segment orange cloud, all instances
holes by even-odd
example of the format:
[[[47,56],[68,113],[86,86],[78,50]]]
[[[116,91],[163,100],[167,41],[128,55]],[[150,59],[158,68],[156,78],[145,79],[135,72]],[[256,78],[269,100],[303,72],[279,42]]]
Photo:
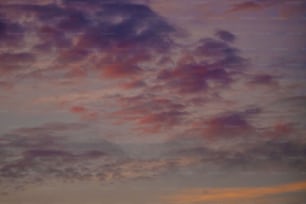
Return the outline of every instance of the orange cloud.
[[[166,199],[172,203],[183,204],[187,204],[205,202],[209,201],[211,202],[215,201],[224,202],[229,200],[248,199],[278,194],[294,192],[302,191],[306,191],[306,181],[298,182],[268,187],[255,187],[221,188],[212,188],[194,189],[186,190],[182,192],[166,197]]]

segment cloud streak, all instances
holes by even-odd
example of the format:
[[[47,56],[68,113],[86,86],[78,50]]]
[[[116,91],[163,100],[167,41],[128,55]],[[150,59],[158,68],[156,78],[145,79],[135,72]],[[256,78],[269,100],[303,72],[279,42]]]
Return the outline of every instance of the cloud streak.
[[[166,200],[170,201],[170,203],[191,203],[214,202],[225,202],[229,200],[234,200],[251,199],[258,198],[266,196],[270,196],[278,194],[297,192],[302,191],[306,191],[306,182],[305,181],[301,182],[298,182],[286,184],[267,187],[244,187],[236,188],[232,187],[228,188],[210,188],[196,189],[186,190],[174,195],[169,196]]]

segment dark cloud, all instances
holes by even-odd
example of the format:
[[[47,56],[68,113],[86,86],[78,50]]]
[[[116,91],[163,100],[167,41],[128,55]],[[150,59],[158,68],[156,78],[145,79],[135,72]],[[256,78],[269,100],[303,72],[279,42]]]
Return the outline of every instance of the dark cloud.
[[[253,143],[247,144],[243,151],[223,152],[222,156],[219,159],[220,164],[224,165],[233,169],[248,170],[252,170],[253,168],[271,171],[286,171],[291,170],[300,172],[305,170],[305,161],[306,147],[304,142],[288,139],[286,140],[268,140],[265,142]]]
[[[219,92],[227,88],[235,81],[234,77],[242,74],[246,65],[246,60],[240,56],[240,51],[229,44],[230,36],[227,40],[222,40],[211,38],[202,39],[194,45],[187,49],[183,46],[179,47],[184,50],[180,56],[165,68],[150,70],[136,66],[139,62],[145,62],[151,59],[150,55],[137,53],[137,55],[127,53],[123,59],[114,57],[118,63],[111,63],[102,68],[102,74],[108,78],[117,79],[131,77],[132,83],[128,83],[128,88],[132,87],[135,88],[143,87],[141,94],[133,97],[118,97],[120,109],[112,114],[113,117],[121,122],[132,122],[136,125],[136,129],[143,130],[148,133],[165,131],[174,127],[187,121],[190,114],[185,108],[186,104],[202,103],[204,100],[201,94],[207,93],[206,100],[213,97],[216,98]],[[145,73],[151,73],[154,79],[149,83],[141,79]],[[180,99],[181,103],[175,102],[173,96],[176,94],[185,94]],[[172,92],[171,97],[163,94],[167,92]],[[186,97],[185,96],[194,96],[198,97]],[[226,31],[221,31],[229,35]]]
[[[59,30],[66,31],[75,32],[79,32],[83,29],[90,26],[92,23],[84,13],[77,11],[73,11],[75,12],[71,12],[63,18],[58,22],[57,27]]]
[[[288,140],[284,139],[286,140],[269,140],[266,142],[262,144],[256,145],[255,147],[251,147],[249,150],[248,155],[257,155],[257,156],[267,160],[280,162],[292,167],[297,168],[301,170],[305,167],[305,163],[306,149],[305,143],[297,140]]]
[[[87,125],[86,124],[78,123],[48,123],[41,125],[42,126],[27,128],[19,128],[13,131],[16,133],[21,134],[34,134],[49,133],[61,131],[74,130],[79,130],[87,127]]]
[[[0,38],[3,38],[3,42],[7,43],[13,35],[7,35],[8,30],[22,32],[23,35],[30,33],[35,33],[39,39],[32,47],[33,57],[56,54],[54,62],[43,69],[39,68],[40,75],[50,76],[50,70],[59,72],[60,77],[72,77],[75,72],[73,66],[76,62],[85,63],[88,57],[97,51],[102,55],[96,59],[98,63],[86,68],[86,74],[83,74],[84,78],[91,72],[99,71],[103,78],[108,78],[113,79],[129,77],[138,74],[143,71],[142,63],[150,61],[153,57],[153,52],[165,52],[171,48],[174,44],[172,36],[176,33],[176,29],[160,16],[152,10],[146,4],[133,3],[129,1],[82,1],[73,0],[67,1],[60,5],[55,3],[43,4],[4,4],[0,11],[4,17],[14,19],[15,23],[10,23],[0,22]],[[28,74],[22,77],[33,77],[38,75]],[[22,19],[26,19],[26,23],[21,23]],[[18,49],[24,48],[21,44]],[[33,73],[39,71],[33,69]]]
[[[277,122],[282,123],[289,124],[293,124],[293,125],[298,127],[301,129],[305,128],[305,123],[302,121],[305,121],[306,115],[306,110],[300,107],[304,107],[306,103],[306,97],[303,95],[294,95],[296,96],[288,97],[284,97],[284,98],[280,100],[274,101],[267,107],[269,109],[277,114]],[[280,113],[279,110],[283,110],[283,113]]]
[[[49,178],[55,178],[63,180],[77,180],[92,177],[97,173],[95,168],[90,167],[90,165],[96,165],[96,169],[101,164],[102,166],[109,162],[111,163],[119,158],[124,159],[122,151],[117,145],[101,139],[92,144],[81,142],[73,141],[66,135],[67,131],[74,134],[88,126],[77,123],[52,123],[42,125],[38,127],[26,128],[20,128],[0,137],[1,160],[0,169],[0,183],[10,186],[9,183],[13,181],[13,185],[25,185],[29,183],[41,182]]]
[[[245,116],[239,113],[229,113],[231,114],[226,114],[213,117],[208,119],[204,119],[204,121],[196,122],[194,123],[192,132],[196,132],[200,137],[214,139],[212,140],[217,139],[231,137],[229,138],[242,137],[249,137],[249,136],[254,134],[254,128],[247,120]]]
[[[221,143],[217,146],[207,144],[207,142],[190,145],[184,145],[179,148],[173,149],[167,153],[173,157],[180,157],[185,156],[199,159],[198,160],[197,164],[203,167],[204,172],[205,171],[212,168],[218,171],[222,171],[225,169],[228,171],[272,171],[270,172],[278,171],[293,171],[300,172],[304,170],[305,166],[306,147],[305,143],[298,140],[287,138],[288,139],[276,140],[272,139],[258,140],[246,140],[234,143],[230,148],[224,148]],[[229,139],[227,143],[231,142]]]
[[[43,181],[48,178],[55,178],[65,180],[79,180],[87,177],[91,177],[93,172],[87,169],[84,161],[88,163],[102,159],[108,155],[105,152],[96,150],[94,151],[90,151],[77,154],[68,151],[62,150],[46,149],[32,149],[23,152],[21,157],[17,160],[13,161],[7,161],[2,163],[0,170],[0,176],[1,180],[13,180],[17,183],[21,180],[21,185],[25,185],[26,182],[33,183],[39,181],[37,180]]]
[[[252,78],[250,79],[248,83],[251,85],[259,85],[274,86],[278,86],[277,76],[276,78],[275,76],[268,74],[257,74],[259,75],[252,76]]]
[[[14,10],[20,12],[19,14],[14,14],[17,15],[27,15],[32,14],[39,20],[43,22],[50,22],[50,23],[54,20],[64,15],[65,10],[59,7],[55,4],[39,5],[35,5],[23,4],[21,5],[8,5],[7,7],[3,7],[7,9],[8,9],[8,13],[9,11],[13,12]]]
[[[172,69],[166,69],[161,71],[158,76],[158,80],[166,86],[180,93],[190,94],[204,92],[208,90],[212,90],[216,87],[222,87],[229,86],[233,81],[233,77],[235,74],[242,73],[243,68],[246,66],[246,60],[239,55],[239,50],[231,46],[225,41],[221,41],[210,38],[199,40],[196,46],[189,55],[193,57],[183,56],[178,65]]]
[[[220,38],[220,39],[225,41],[227,42],[231,42],[235,41],[236,37],[235,35],[225,30],[218,30],[215,34],[216,36]]]
[[[3,75],[14,73],[24,70],[29,69],[31,64],[35,62],[35,57],[33,54],[29,53],[4,53],[0,54],[0,76]]]
[[[203,172],[212,168],[221,172],[225,168],[230,171],[272,171],[292,171],[301,172],[305,167],[305,163],[306,145],[304,139],[299,136],[303,134],[302,127],[297,123],[293,123],[277,122],[273,124],[269,124],[264,128],[259,128],[253,123],[253,119],[262,114],[265,114],[266,111],[261,108],[255,107],[249,107],[243,111],[235,112],[229,112],[220,114],[194,122],[192,128],[187,130],[179,137],[175,137],[169,140],[169,142],[164,144],[169,152],[165,153],[173,157],[180,157],[185,156],[199,159],[197,164],[203,167]]]
[[[239,56],[239,51],[237,48],[233,47],[226,42],[217,40],[212,38],[203,38],[205,39],[201,39],[197,45],[198,45],[195,49],[194,54],[195,54],[200,57],[209,57],[213,58],[210,60],[215,60],[220,63],[229,62],[233,62],[238,59],[240,59],[241,60],[236,62],[238,63],[232,63],[224,64],[225,66],[229,66],[226,68],[233,68],[231,65],[232,65],[236,66],[234,68],[240,68],[239,65],[241,66],[243,61],[243,58]]]
[[[129,63],[129,59],[124,60],[127,53],[134,58],[133,55],[137,56],[140,53],[144,53],[156,50],[163,51],[167,50],[173,43],[170,35],[176,30],[147,6],[136,4],[128,3],[126,4],[102,4],[100,12],[97,12],[96,18],[102,20],[85,30],[78,40],[76,47],[102,49],[100,50],[112,53],[109,53],[122,61],[122,67]],[[137,66],[137,62],[134,62],[133,66],[128,66],[128,69],[133,69]],[[111,64],[117,62],[114,60],[105,62]],[[120,50],[112,51],[113,48],[120,48]],[[110,60],[111,56],[107,59]]]
[[[34,70],[25,76],[34,77],[50,75],[50,71],[56,72],[63,77],[88,77],[91,72],[98,73],[104,79],[122,79],[130,77],[137,78],[141,77],[147,70],[145,63],[154,62],[155,56],[177,47],[184,47],[174,43],[174,36],[178,30],[146,5],[134,3],[127,1],[84,1],[70,0],[60,6],[56,4],[38,5],[10,5],[6,7],[11,10],[3,13],[10,13],[20,11],[20,16],[33,14],[35,18],[27,29],[35,32],[41,41],[33,46],[36,55],[52,53],[53,48],[57,48],[57,56],[53,64],[46,69]],[[160,71],[155,85],[164,89],[174,90],[178,93],[199,93],[217,87],[226,87],[232,83],[234,74],[240,73],[245,64],[245,60],[239,54],[239,50],[227,44],[234,41],[235,37],[232,33],[221,29],[215,35],[222,40],[210,38],[203,39],[195,44],[188,55],[193,56],[187,61],[182,57],[176,67]],[[89,57],[98,50],[101,57],[95,57],[95,63],[83,68],[72,66],[78,62],[86,64]],[[85,9],[81,10],[79,6],[81,3]],[[86,5],[96,5],[87,8]],[[140,87],[131,85],[128,87]],[[94,11],[90,15],[89,11]]]
[[[1,136],[1,142],[0,144],[1,148],[7,151],[17,151],[16,154],[20,153],[20,151],[28,149],[45,148],[51,148],[60,147],[62,143],[65,143],[67,138],[60,135],[68,131],[76,131],[81,130],[87,127],[87,124],[75,123],[48,123],[40,126],[34,127],[19,128],[12,131],[6,134]]]
[[[193,163],[193,160],[182,158],[168,158],[143,159],[131,158],[117,145],[104,140],[94,141],[94,144],[87,145],[83,142],[79,144],[75,141],[67,141],[70,139],[63,136],[53,136],[57,133],[56,128],[59,132],[74,129],[75,124],[58,124],[54,125],[45,125],[41,127],[19,129],[12,134],[0,137],[0,162],[0,184],[4,186],[0,191],[7,191],[11,192],[17,186],[23,187],[29,184],[38,183],[43,183],[49,179],[55,179],[61,181],[75,181],[97,179],[103,182],[111,182],[149,178],[181,168]],[[48,131],[51,127],[53,126],[54,130]],[[25,139],[29,142],[24,144]],[[21,132],[26,132],[22,136]]]
[[[23,41],[25,30],[21,25],[16,23],[12,22],[5,18],[0,15],[0,47],[10,47],[20,45]]]

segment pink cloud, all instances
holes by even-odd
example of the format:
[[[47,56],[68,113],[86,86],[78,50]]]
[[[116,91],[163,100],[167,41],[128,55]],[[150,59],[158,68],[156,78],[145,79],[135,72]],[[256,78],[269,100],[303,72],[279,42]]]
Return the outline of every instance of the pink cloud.
[[[100,115],[96,112],[90,110],[83,106],[72,106],[70,109],[71,112],[80,115],[82,119],[87,120],[97,120],[99,116]]]
[[[132,122],[136,125],[135,129],[149,133],[156,133],[161,131],[168,130],[182,123],[185,119],[188,114],[189,113],[184,110],[185,106],[183,104],[177,103],[169,99],[157,97],[153,95],[148,95],[146,96],[141,95],[133,97],[120,98],[118,102],[119,102],[121,109],[111,114],[117,121],[122,122]]]
[[[135,76],[139,73],[141,72],[141,68],[134,64],[109,64],[111,65],[107,65],[102,68],[102,77],[105,78],[113,79],[120,78]]]
[[[139,88],[143,88],[147,85],[146,84],[144,81],[140,80],[135,80],[133,81],[132,81],[125,83],[121,85],[122,88],[127,90],[132,89]]]

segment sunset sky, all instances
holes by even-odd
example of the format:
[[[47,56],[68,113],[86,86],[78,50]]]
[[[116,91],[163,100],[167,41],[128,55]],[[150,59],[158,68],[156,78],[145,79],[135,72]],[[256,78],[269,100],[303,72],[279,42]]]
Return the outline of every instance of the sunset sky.
[[[306,0],[33,0],[0,0],[0,204],[206,204],[306,204],[306,9]]]

